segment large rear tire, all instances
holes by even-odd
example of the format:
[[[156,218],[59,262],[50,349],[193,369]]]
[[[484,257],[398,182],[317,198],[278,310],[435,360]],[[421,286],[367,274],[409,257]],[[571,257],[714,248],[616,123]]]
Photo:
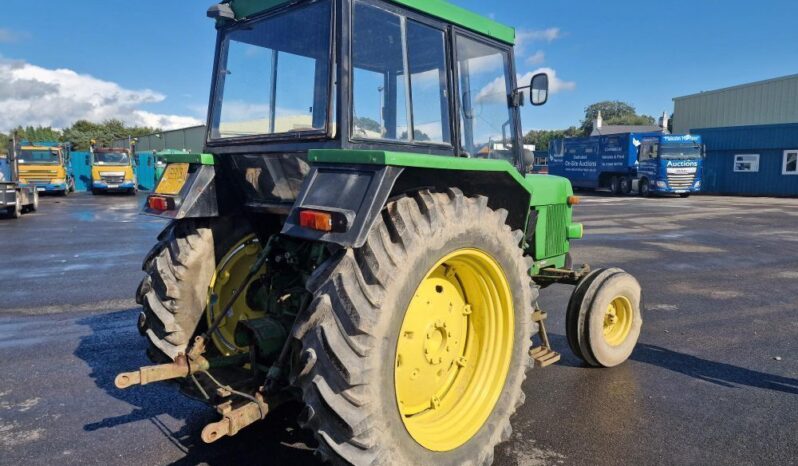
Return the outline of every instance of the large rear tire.
[[[492,463],[494,447],[511,436],[510,417],[525,398],[521,386],[531,362],[528,351],[535,325],[530,318],[538,294],[528,274],[531,262],[519,247],[523,234],[505,225],[507,211],[489,209],[485,197],[469,198],[452,189],[446,194],[423,191],[388,204],[360,250],[341,250],[318,269],[307,285],[315,298],[292,332],[295,339],[290,381],[301,390],[306,407],[299,424],[315,432],[321,457],[336,464],[482,465]]]
[[[242,219],[221,218],[217,219],[191,219],[175,221],[168,225],[158,237],[159,241],[146,257],[142,266],[146,274],[136,293],[136,300],[143,308],[143,318],[139,324],[140,331],[145,333],[151,345],[148,352],[151,358],[158,362],[176,358],[179,353],[185,352],[188,343],[203,323],[208,301],[208,290],[216,268],[216,263],[231,248],[243,238],[252,233],[248,223]]]

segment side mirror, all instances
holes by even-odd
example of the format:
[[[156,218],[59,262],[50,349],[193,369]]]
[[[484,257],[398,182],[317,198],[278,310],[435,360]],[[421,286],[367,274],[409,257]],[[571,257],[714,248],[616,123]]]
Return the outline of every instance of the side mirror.
[[[534,166],[535,162],[535,157],[534,152],[530,150],[525,149],[523,150],[524,156],[524,162],[526,166],[530,167]]]
[[[530,88],[530,99],[533,106],[542,106],[547,102],[549,93],[549,79],[547,73],[538,73],[532,77]]]

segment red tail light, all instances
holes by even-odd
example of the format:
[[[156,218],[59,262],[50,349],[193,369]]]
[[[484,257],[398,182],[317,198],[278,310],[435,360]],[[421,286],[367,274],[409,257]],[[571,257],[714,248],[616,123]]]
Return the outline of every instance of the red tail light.
[[[333,224],[332,215],[328,213],[310,210],[304,210],[299,213],[300,226],[306,228],[326,232],[331,232],[333,229]]]
[[[170,204],[174,203],[170,203],[170,199],[164,197],[158,196],[150,196],[148,199],[148,204],[151,209],[161,211],[165,211],[170,210]]]

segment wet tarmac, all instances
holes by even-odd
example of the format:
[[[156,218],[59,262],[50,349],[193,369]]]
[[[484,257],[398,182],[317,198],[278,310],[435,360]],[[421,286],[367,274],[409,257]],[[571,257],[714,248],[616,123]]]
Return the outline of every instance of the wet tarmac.
[[[560,285],[544,290],[541,304],[549,313],[553,343],[564,359],[553,367],[531,371],[525,384],[526,401],[513,419],[514,437],[496,450],[496,465],[728,464],[797,464],[798,456],[798,200],[695,197],[688,199],[649,199],[590,196],[578,209],[578,220],[585,223],[587,238],[575,244],[575,263],[623,267],[638,278],[644,289],[645,321],[640,344],[628,363],[613,369],[587,369],[569,352],[564,333],[564,309],[571,289]],[[135,329],[136,307],[132,296],[141,277],[140,263],[164,222],[136,215],[142,197],[74,195],[68,198],[43,198],[40,211],[17,220],[0,220],[0,464],[313,464],[312,437],[292,422],[298,408],[289,405],[269,414],[269,420],[210,446],[202,445],[198,432],[217,415],[203,405],[178,395],[170,385],[152,385],[121,392],[112,387],[115,373],[145,364],[144,342]]]

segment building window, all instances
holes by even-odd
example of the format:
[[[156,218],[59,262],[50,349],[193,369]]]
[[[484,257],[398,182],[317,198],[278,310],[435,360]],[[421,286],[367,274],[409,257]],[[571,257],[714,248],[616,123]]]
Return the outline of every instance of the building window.
[[[783,162],[783,166],[782,175],[798,175],[798,150],[788,150],[784,151]]]
[[[759,172],[760,154],[739,154],[735,155],[734,162],[734,172],[742,172],[755,173]]]

